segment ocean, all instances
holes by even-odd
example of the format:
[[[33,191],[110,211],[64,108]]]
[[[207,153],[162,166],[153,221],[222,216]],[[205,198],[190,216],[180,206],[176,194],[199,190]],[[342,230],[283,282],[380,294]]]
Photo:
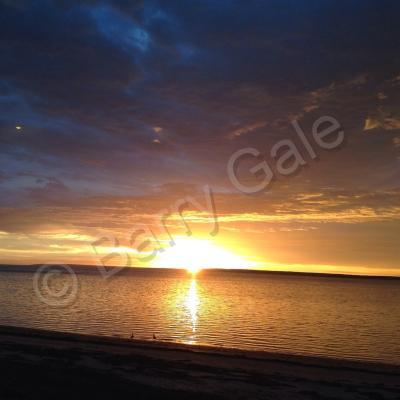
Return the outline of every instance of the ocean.
[[[171,270],[136,269],[105,278],[93,267],[92,273],[82,272],[76,275],[77,290],[75,300],[61,305],[47,303],[38,294],[33,272],[15,272],[9,267],[10,272],[0,272],[0,324],[128,338],[133,334],[136,339],[152,340],[154,334],[158,340],[290,354],[317,356],[356,360],[364,360],[400,364],[400,279],[328,277],[239,271],[202,271],[194,277],[185,271]],[[47,284],[49,288],[63,288],[71,278],[67,273],[49,277]]]

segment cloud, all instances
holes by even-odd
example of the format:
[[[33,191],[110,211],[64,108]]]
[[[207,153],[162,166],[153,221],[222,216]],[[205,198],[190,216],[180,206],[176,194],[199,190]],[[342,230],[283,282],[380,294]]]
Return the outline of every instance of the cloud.
[[[365,120],[364,131],[374,130],[379,128],[384,130],[388,130],[388,131],[400,129],[400,117],[386,116],[381,116],[377,118],[373,117],[369,117]]]
[[[213,194],[216,211],[221,222],[268,222],[285,223],[302,221],[305,223],[314,222],[360,223],[368,221],[400,220],[400,189],[373,191],[358,191],[326,190],[318,192],[292,192],[284,189],[277,192],[258,197],[247,197],[237,194]],[[169,183],[155,189],[152,195],[131,197],[109,196],[80,198],[80,199],[71,198],[53,207],[45,204],[37,209],[0,208],[1,215],[0,232],[26,232],[47,233],[50,226],[59,226],[60,230],[83,233],[91,235],[94,228],[100,230],[128,231],[133,223],[144,222],[153,223],[159,216],[160,211],[173,206],[177,200],[189,196],[196,198],[201,205],[206,203],[205,194],[201,187],[180,183]],[[63,183],[51,178],[40,179],[40,189],[33,190],[38,200],[46,202],[55,192],[66,197],[68,190]],[[195,220],[199,223],[208,219],[207,210],[200,211],[190,205],[186,210],[199,218]],[[176,216],[177,221],[181,218]]]
[[[212,239],[234,247],[240,237],[240,247],[256,254],[262,259],[280,262],[330,263],[339,265],[360,264],[367,266],[379,255],[380,265],[391,266],[396,258],[398,246],[396,233],[400,227],[400,213],[399,190],[369,192],[365,191],[350,191],[324,190],[317,192],[299,192],[285,190],[254,198],[230,194],[216,194],[214,197],[219,227],[218,235]],[[175,237],[185,236],[187,232],[181,217],[175,211],[161,223],[161,216],[182,196],[194,196],[201,204],[205,203],[204,194],[194,188],[180,184],[173,184],[162,187],[152,195],[132,197],[117,197],[113,196],[70,200],[68,204],[58,205],[43,203],[41,207],[21,208],[0,208],[0,231],[2,236],[1,257],[9,262],[43,261],[56,259],[66,263],[96,263],[96,256],[91,245],[101,238],[109,238],[100,247],[101,252],[107,254],[113,246],[131,249],[130,237],[135,228],[149,227],[163,244],[168,239],[165,228]],[[183,215],[195,238],[207,238],[213,226],[212,215],[205,210],[201,211],[188,206]],[[47,179],[46,184],[56,187],[60,184]],[[379,253],[378,248],[385,245],[385,254]],[[368,244],[371,238],[375,238],[374,245]],[[332,251],[340,247],[341,252]],[[353,243],[353,248],[349,248],[349,243]],[[112,260],[117,264],[122,260]]]
[[[150,37],[146,30],[137,25],[134,20],[129,18],[126,14],[117,11],[111,7],[107,6],[99,6],[90,9],[90,14],[94,19],[101,33],[109,40],[119,46],[128,53],[136,48],[142,52],[146,52],[149,48],[151,41]]]
[[[364,131],[369,130],[370,130],[381,127],[381,124],[377,119],[371,118],[370,117],[365,120]]]
[[[65,202],[68,198],[72,196],[70,189],[61,181],[56,178],[51,177],[47,178],[39,178],[36,180],[37,186],[35,187],[29,187],[25,189],[28,194],[29,198],[34,202],[44,204],[42,203],[53,204],[60,201]]]
[[[369,223],[378,224],[397,219],[397,206],[390,191],[399,183],[397,138],[392,137],[400,125],[398,81],[400,58],[394,38],[399,36],[398,4],[385,7],[373,1],[349,2],[344,9],[327,2],[291,2],[291,6],[252,1],[244,5],[239,2],[192,1],[189,5],[174,1],[112,1],[52,2],[1,1],[0,24],[2,60],[0,67],[0,133],[1,229],[17,235],[59,231],[91,236],[98,230],[121,235],[136,221],[150,221],[153,214],[166,207],[179,195],[194,194],[207,183],[214,189],[220,212],[231,232],[243,232],[243,223],[252,232],[314,232],[311,227],[349,222],[347,229]],[[297,177],[275,182],[270,192],[256,200],[235,195],[226,173],[226,162],[235,150],[245,147],[256,147],[266,159],[272,146],[282,138],[297,140],[290,122],[296,118],[313,144],[312,127],[316,119],[325,115],[335,116],[346,132],[346,145],[338,152],[319,152],[317,161],[309,162]],[[390,134],[361,134],[364,130],[371,133],[385,131]],[[16,134],[15,125],[23,125],[23,131]],[[205,224],[204,217],[198,216],[196,224]]]
[[[260,128],[262,128],[268,125],[268,123],[264,121],[260,121],[262,122],[256,122],[246,126],[238,128],[229,134],[229,137],[232,139],[248,134]]]

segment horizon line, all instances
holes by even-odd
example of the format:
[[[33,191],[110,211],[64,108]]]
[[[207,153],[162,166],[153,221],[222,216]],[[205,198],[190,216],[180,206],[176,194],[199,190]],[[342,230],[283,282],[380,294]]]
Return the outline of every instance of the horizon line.
[[[216,272],[217,271],[251,273],[264,273],[268,274],[291,275],[309,276],[329,278],[339,277],[340,278],[358,278],[377,279],[400,280],[400,275],[378,275],[337,273],[323,272],[289,271],[277,270],[259,269],[237,268],[205,268],[200,269],[199,273],[206,271]],[[34,268],[43,265],[52,265],[56,266],[67,265],[72,268],[76,267],[77,268],[96,269],[101,273],[99,266],[91,264],[64,264],[60,263],[56,264],[48,263],[41,264],[36,263],[30,264],[6,264],[0,263],[0,272],[13,272],[2,269],[5,267],[8,269],[10,267],[21,267]],[[164,271],[168,270],[175,271],[188,271],[184,268],[157,267],[123,266],[107,266],[102,268],[106,271],[114,269],[118,269],[123,273],[134,270],[143,270]],[[24,271],[14,271],[17,272],[26,272]]]

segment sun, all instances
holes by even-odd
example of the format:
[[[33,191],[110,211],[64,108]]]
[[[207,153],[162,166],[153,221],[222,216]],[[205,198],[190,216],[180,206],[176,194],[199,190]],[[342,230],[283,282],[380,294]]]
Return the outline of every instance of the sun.
[[[193,266],[195,265],[186,267],[187,272],[193,275],[195,275],[203,269],[201,267]]]
[[[181,238],[174,239],[175,245],[165,249],[162,253],[158,254],[153,263],[153,266],[161,268],[177,268],[186,269],[190,274],[195,274],[203,269],[212,268],[225,268],[234,269],[251,267],[252,263],[237,255],[213,243],[209,240],[201,239]]]

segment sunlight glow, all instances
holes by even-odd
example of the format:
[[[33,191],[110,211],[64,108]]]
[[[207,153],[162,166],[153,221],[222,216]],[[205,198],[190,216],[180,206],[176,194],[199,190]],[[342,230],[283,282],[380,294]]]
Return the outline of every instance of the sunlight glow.
[[[202,269],[213,268],[225,268],[232,269],[247,268],[252,267],[254,263],[250,262],[239,256],[223,248],[216,245],[209,240],[202,239],[182,238],[176,238],[174,247],[167,248],[154,259],[153,266],[163,268],[180,268],[185,269],[194,275]]]

